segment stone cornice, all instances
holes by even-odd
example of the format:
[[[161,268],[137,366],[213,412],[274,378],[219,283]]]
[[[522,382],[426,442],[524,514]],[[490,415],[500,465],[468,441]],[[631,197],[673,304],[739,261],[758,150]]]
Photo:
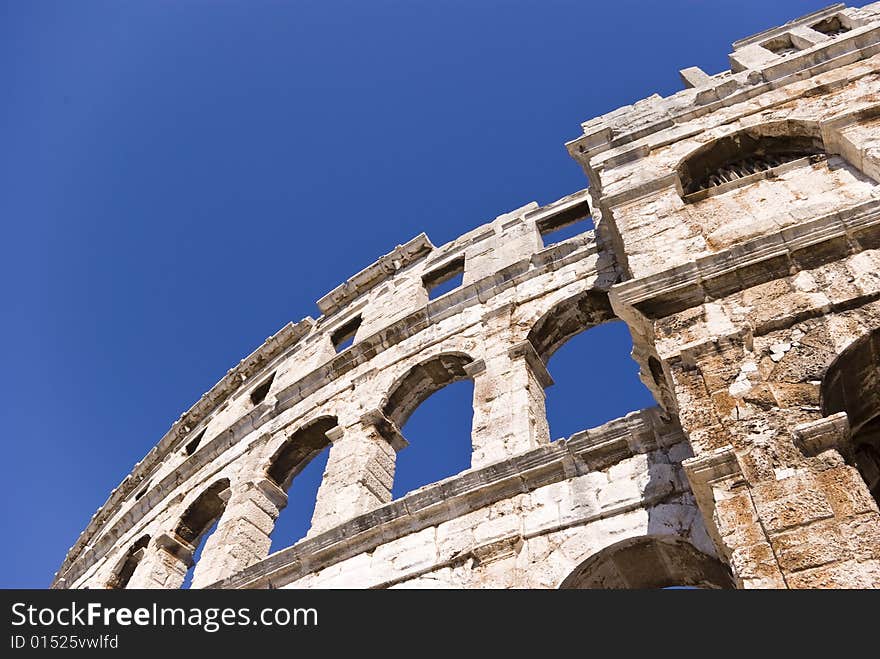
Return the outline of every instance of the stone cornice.
[[[435,249],[425,233],[421,233],[403,245],[399,245],[393,250],[334,289],[317,301],[317,306],[325,316],[331,315],[379,284],[393,274],[427,255]]]
[[[793,271],[813,267],[839,258],[844,254],[865,249],[861,242],[871,245],[880,233],[880,200],[870,200],[859,205],[790,227],[772,235],[764,236],[652,275],[623,282],[612,287],[610,295],[615,304],[634,308],[648,318],[660,318],[762,283],[791,275]],[[833,243],[841,243],[840,249],[816,249],[818,245],[828,246]]]
[[[555,383],[541,358],[530,341],[527,339],[509,348],[508,353],[509,357],[513,359],[523,358],[526,362],[530,370],[541,386],[545,389]]]
[[[827,450],[834,449],[840,452],[844,457],[851,459],[852,455],[851,438],[851,430],[846,412],[841,412],[813,421],[802,423],[795,427],[792,431],[795,443],[806,457],[814,457]]]
[[[730,485],[743,480],[741,465],[732,446],[727,445],[695,457],[689,458],[681,462],[695,498],[702,511],[709,511],[707,519],[713,519],[716,503],[713,487],[727,481]],[[723,546],[722,540],[714,523],[709,523],[707,527],[707,531],[717,546]]]

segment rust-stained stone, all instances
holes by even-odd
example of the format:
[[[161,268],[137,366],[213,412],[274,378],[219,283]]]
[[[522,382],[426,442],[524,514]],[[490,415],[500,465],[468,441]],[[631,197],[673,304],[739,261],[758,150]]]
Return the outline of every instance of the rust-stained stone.
[[[832,563],[848,560],[852,555],[841,527],[834,519],[814,523],[777,534],[772,537],[772,545],[781,568],[788,573]]]

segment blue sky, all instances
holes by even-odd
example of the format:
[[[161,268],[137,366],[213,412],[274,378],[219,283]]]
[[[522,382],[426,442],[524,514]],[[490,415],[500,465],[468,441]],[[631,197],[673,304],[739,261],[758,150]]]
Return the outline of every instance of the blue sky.
[[[2,387],[3,497],[0,587],[45,587],[76,537],[109,493],[187,408],[232,366],[288,321],[319,314],[313,301],[396,245],[425,230],[436,246],[529,200],[545,204],[584,186],[587,181],[562,144],[578,135],[580,122],[656,92],[665,96],[680,89],[677,70],[696,64],[712,74],[725,69],[732,41],[816,9],[827,2],[694,1],[640,2],[437,0],[346,2],[195,1],[57,2],[0,0],[0,216],[3,222],[2,283],[5,321],[0,328],[7,373]],[[554,439],[651,403],[636,377],[625,328],[610,325],[578,336],[549,364],[557,384],[546,392]],[[458,383],[429,399],[404,429],[412,445],[400,456],[397,494],[467,467],[470,383]],[[302,534],[321,466],[317,462],[293,486],[290,505],[279,521],[275,549]]]

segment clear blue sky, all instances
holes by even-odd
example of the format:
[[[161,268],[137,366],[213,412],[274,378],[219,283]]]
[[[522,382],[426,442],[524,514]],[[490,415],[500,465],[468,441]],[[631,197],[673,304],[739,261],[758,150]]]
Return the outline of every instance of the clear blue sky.
[[[4,351],[2,480],[4,484],[0,587],[44,587],[93,512],[178,416],[232,366],[288,321],[318,314],[314,301],[392,247],[425,230],[436,246],[529,200],[546,203],[585,186],[585,179],[562,145],[579,134],[579,122],[656,92],[666,96],[680,88],[677,70],[697,64],[712,74],[726,68],[730,42],[821,7],[822,1],[653,2],[519,1],[196,1],[56,2],[0,0],[0,216],[3,228],[2,284],[5,320],[0,328]],[[585,333],[563,348],[549,366],[558,383],[547,392],[554,439],[651,403],[635,376],[626,329],[612,326]],[[404,430],[412,445],[401,457],[397,494],[467,466],[470,383],[459,383],[429,399]],[[277,549],[302,533],[319,472],[317,466],[296,483],[274,541]]]

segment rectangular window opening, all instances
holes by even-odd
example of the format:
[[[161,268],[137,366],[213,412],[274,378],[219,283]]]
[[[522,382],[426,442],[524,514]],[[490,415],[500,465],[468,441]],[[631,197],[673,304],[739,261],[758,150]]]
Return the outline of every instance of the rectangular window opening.
[[[837,36],[849,31],[851,29],[843,24],[838,16],[832,16],[810,26],[810,28],[831,37]]]
[[[134,501],[140,500],[146,493],[150,487],[151,481],[147,481],[140,490],[136,493],[134,497]]]
[[[785,56],[797,52],[799,49],[793,44],[790,34],[784,34],[760,44],[760,46],[780,56]]]
[[[184,453],[188,456],[192,455],[195,452],[204,436],[207,428],[205,428],[196,435],[194,439],[187,443],[184,448]]]
[[[429,300],[433,300],[462,286],[465,262],[464,256],[462,256],[431,272],[423,276],[423,284],[429,296]]]
[[[337,353],[344,351],[354,343],[354,339],[363,319],[358,315],[345,323],[332,333],[331,340]]]
[[[275,377],[275,371],[268,378],[256,387],[253,390],[250,395],[250,399],[253,405],[257,405],[264,401],[267,396]]]
[[[550,216],[538,221],[537,226],[543,241],[544,248],[554,245],[593,229],[594,225],[591,217],[588,203],[584,201],[562,212]]]

